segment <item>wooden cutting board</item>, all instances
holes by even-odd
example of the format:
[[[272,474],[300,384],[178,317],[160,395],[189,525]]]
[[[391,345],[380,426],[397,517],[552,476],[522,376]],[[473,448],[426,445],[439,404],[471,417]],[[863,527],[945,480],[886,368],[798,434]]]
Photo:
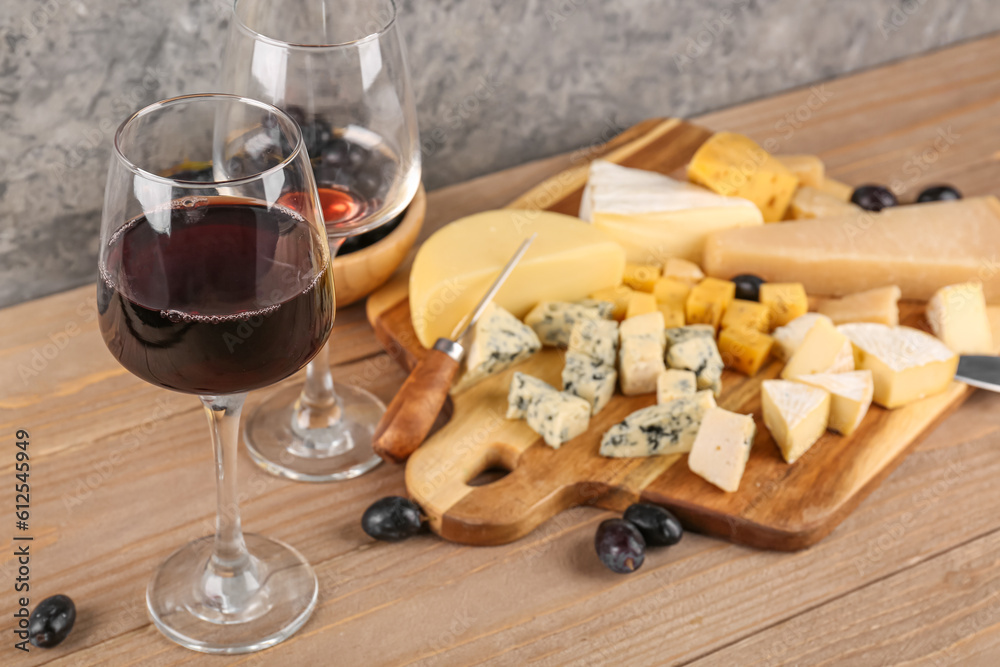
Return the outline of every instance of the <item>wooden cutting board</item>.
[[[686,466],[686,455],[611,460],[597,455],[602,433],[634,411],[655,403],[655,395],[632,397],[617,395],[591,422],[589,431],[554,451],[521,420],[506,420],[507,390],[514,371],[522,371],[559,387],[564,351],[547,348],[530,359],[451,398],[439,419],[441,426],[408,461],[406,471],[407,491],[428,515],[432,529],[447,540],[474,545],[496,545],[516,540],[565,509],[587,504],[620,511],[639,499],[671,508],[688,528],[759,548],[789,551],[805,548],[826,536],[896,467],[921,438],[958,407],[973,390],[956,381],[944,393],[890,412],[874,405],[857,431],[848,438],[828,432],[793,465],[787,465],[761,419],[760,383],[778,376],[782,364],[774,360],[752,378],[726,370],[719,406],[755,417],[757,434],[739,491],[726,494],[694,474]],[[511,203],[510,208],[543,209],[576,215],[591,158],[602,157],[627,166],[677,175],[710,132],[687,122],[670,119],[645,121],[582,157],[578,166],[549,179]],[[406,368],[412,368],[424,352],[412,327],[405,280],[391,284],[369,299],[368,317],[383,348]],[[926,330],[922,304],[901,303],[901,323]],[[510,472],[484,485],[470,485],[481,473],[498,469]]]

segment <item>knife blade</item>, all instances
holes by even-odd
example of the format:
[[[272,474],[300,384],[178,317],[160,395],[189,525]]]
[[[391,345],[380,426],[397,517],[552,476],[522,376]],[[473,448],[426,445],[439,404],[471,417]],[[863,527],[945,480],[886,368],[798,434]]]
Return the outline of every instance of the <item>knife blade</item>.
[[[1000,393],[1000,357],[980,355],[962,355],[960,359],[956,375],[956,379],[972,386]]]

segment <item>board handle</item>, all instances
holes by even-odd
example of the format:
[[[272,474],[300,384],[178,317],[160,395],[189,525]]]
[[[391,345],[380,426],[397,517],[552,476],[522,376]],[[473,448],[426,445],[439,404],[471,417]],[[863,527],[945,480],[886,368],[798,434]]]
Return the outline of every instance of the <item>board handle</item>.
[[[437,418],[447,398],[458,371],[463,349],[457,342],[442,338],[437,341],[432,349],[417,363],[381,418],[373,437],[373,447],[376,453],[386,461],[402,463],[423,443]]]

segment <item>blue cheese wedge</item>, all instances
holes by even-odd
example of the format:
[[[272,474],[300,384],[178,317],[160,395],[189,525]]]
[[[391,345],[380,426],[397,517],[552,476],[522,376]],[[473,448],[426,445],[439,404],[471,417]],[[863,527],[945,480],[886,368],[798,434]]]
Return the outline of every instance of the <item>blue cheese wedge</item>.
[[[742,479],[756,432],[756,427],[752,416],[734,413],[717,407],[706,411],[688,457],[688,465],[691,471],[725,492],[736,492]]]
[[[697,336],[672,345],[667,353],[667,363],[672,369],[689,370],[696,374],[698,389],[710,389],[716,397],[721,393],[721,378],[724,366],[715,339],[701,336]]]
[[[661,405],[678,398],[695,394],[697,390],[697,378],[694,372],[686,370],[669,369],[662,372],[657,379],[657,403]]]
[[[684,326],[670,328],[665,331],[665,335],[668,345],[673,345],[684,342],[693,338],[702,338],[715,339],[715,330],[713,326],[708,324],[693,324]]]
[[[572,350],[566,353],[565,365],[562,373],[563,391],[586,400],[591,405],[591,414],[596,415],[605,407],[614,395],[617,379],[617,373],[613,367],[603,364],[592,356]]]
[[[506,415],[506,419],[522,419],[526,417],[527,411],[531,403],[551,393],[559,393],[556,389],[540,379],[520,372],[515,372],[510,385],[508,395],[508,409]]]
[[[523,321],[534,330],[543,345],[547,346],[567,348],[572,328],[577,322],[593,319],[604,319],[609,311],[607,302],[594,302],[585,304],[562,302],[542,302],[529,312]]]
[[[636,411],[608,430],[603,436],[599,451],[602,456],[616,458],[677,454],[690,451],[706,411],[717,406],[711,391],[701,391],[692,396],[679,398],[662,405],[655,405]]]
[[[455,391],[462,390],[493,374],[498,373],[530,357],[541,348],[541,343],[534,331],[503,308],[491,303],[484,312],[471,333],[471,339],[468,344],[464,372],[456,385]]]
[[[591,319],[577,322],[571,329],[568,347],[569,352],[576,352],[588,355],[598,363],[605,366],[614,367],[616,362],[618,349],[618,323],[612,320],[600,319]]]
[[[546,444],[557,450],[565,442],[574,438],[587,430],[591,411],[591,404],[579,397],[563,392],[546,393],[529,404],[525,418],[528,425],[543,438]]]

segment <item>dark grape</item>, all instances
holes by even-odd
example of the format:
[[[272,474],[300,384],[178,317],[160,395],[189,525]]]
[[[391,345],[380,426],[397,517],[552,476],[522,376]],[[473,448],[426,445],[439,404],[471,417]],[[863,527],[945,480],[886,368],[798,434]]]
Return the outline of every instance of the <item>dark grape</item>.
[[[52,648],[61,643],[68,635],[72,629],[75,622],[76,614],[75,603],[66,595],[55,595],[43,600],[30,615],[28,629],[30,642],[40,648]]]
[[[736,285],[735,298],[743,300],[754,301],[759,301],[759,291],[760,287],[765,281],[760,277],[750,274],[742,274],[733,278],[732,281]]]
[[[679,520],[669,511],[662,507],[652,504],[638,503],[630,506],[624,514],[623,519],[635,525],[649,546],[670,546],[678,543],[683,535],[683,529]]]
[[[421,512],[418,506],[408,499],[397,496],[390,496],[378,500],[374,503],[364,512],[361,523],[366,534],[378,540],[393,542],[404,540],[416,534],[421,530],[422,524]]]
[[[963,198],[961,192],[954,187],[949,185],[939,185],[926,188],[918,195],[917,203],[924,203],[938,201],[958,200]]]
[[[607,519],[600,524],[595,535],[595,549],[602,563],[614,572],[625,574],[633,572],[641,567],[644,561],[645,549],[645,542],[643,536],[636,527],[629,522],[622,519]]]
[[[851,198],[851,202],[866,210],[876,212],[880,211],[884,208],[898,205],[898,201],[895,195],[885,187],[877,185],[865,185],[859,187],[854,190]]]

